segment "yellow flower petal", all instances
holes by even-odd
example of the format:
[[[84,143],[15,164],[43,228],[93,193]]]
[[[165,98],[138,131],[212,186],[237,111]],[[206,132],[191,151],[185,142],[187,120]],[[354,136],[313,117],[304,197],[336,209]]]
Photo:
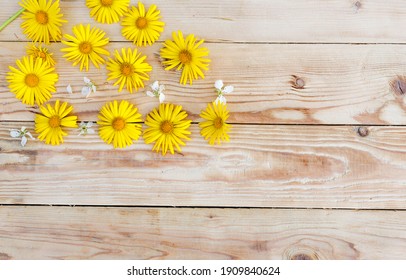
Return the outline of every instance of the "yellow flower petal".
[[[137,51],[137,49],[133,50],[129,48],[127,49],[121,48],[121,54],[116,50],[114,59],[110,58],[107,64],[107,70],[109,71],[107,80],[116,80],[115,85],[119,85],[119,92],[125,87],[131,94],[135,88],[136,92],[140,87],[144,89],[144,81],[149,80],[149,76],[147,72],[152,71],[152,67],[146,62],[145,63],[146,56],[141,56],[141,53]]]
[[[45,142],[46,144],[57,145],[63,142],[63,136],[66,136],[68,134],[62,129],[65,127],[77,127],[77,116],[67,115],[72,111],[72,106],[70,106],[65,102],[61,104],[58,99],[53,106],[47,103],[47,107],[43,106],[39,107],[42,114],[36,114],[35,119],[35,132],[39,134],[38,139]]]
[[[163,59],[163,65],[166,70],[176,69],[177,70],[182,70],[180,81],[181,84],[186,84],[188,81],[191,85],[195,79],[204,78],[204,74],[202,70],[208,70],[210,59],[204,58],[209,55],[208,49],[200,46],[205,40],[201,40],[196,44],[196,39],[193,34],[188,35],[185,40],[182,31],[172,32],[173,40],[165,40],[164,47],[160,50],[160,54]]]
[[[157,152],[161,151],[162,155],[165,155],[168,151],[173,155],[175,152],[175,148],[179,153],[181,151],[180,145],[184,146],[186,144],[181,140],[191,140],[186,136],[190,134],[189,128],[192,121],[186,119],[188,114],[184,111],[182,111],[182,106],[170,104],[160,104],[160,107],[154,109],[147,115],[145,123],[148,127],[144,132],[143,136],[146,144],[154,143],[152,150]]]
[[[205,111],[201,111],[200,117],[206,120],[201,122],[200,121],[199,126],[201,129],[200,133],[205,138],[203,139],[208,140],[210,145],[221,144],[221,141],[229,141],[229,137],[228,133],[231,129],[231,125],[226,123],[229,116],[229,113],[227,109],[227,105],[220,102],[216,103],[214,101],[212,104],[209,103]]]
[[[84,68],[87,72],[89,69],[89,59],[96,68],[100,68],[100,65],[105,63],[104,55],[108,57],[109,53],[104,47],[109,43],[109,39],[105,37],[105,32],[95,27],[91,29],[89,24],[85,27],[81,24],[78,25],[73,27],[73,32],[76,36],[74,37],[70,35],[65,35],[65,38],[71,41],[62,40],[62,43],[68,46],[67,48],[62,48],[61,51],[67,53],[63,55],[68,61],[73,61],[73,66],[80,64],[80,70],[81,72]]]
[[[90,16],[94,18],[97,22],[111,24],[119,21],[121,16],[126,12],[130,3],[130,0],[86,0],[86,5],[90,10]]]
[[[23,21],[21,25],[24,34],[34,42],[43,42],[48,44],[52,41],[58,41],[62,38],[60,27],[67,21],[62,19],[63,15],[60,13],[59,0],[54,1],[52,0],[43,0],[39,1],[27,0],[23,0],[18,4],[26,10],[22,14]]]
[[[32,56],[28,57],[23,57],[22,61],[18,60],[16,62],[19,69],[10,66],[9,68],[12,72],[8,72],[6,78],[9,84],[10,91],[15,94],[17,98],[21,100],[23,104],[32,105],[36,104],[41,105],[52,97],[51,92],[56,92],[55,84],[58,79],[58,75],[54,72],[54,68],[49,66],[46,62],[41,59],[36,59]]]
[[[160,36],[163,31],[164,23],[160,19],[160,12],[155,5],[151,5],[146,13],[144,5],[140,2],[138,2],[138,7],[132,6],[125,14],[123,19],[121,23],[122,27],[122,34],[126,39],[134,42],[137,46],[141,46],[152,45]]]
[[[141,124],[139,124],[142,120],[137,108],[132,104],[125,100],[124,100],[119,103],[115,100],[104,105],[100,111],[98,116],[99,134],[102,140],[109,144],[113,144],[114,148],[123,148],[132,144],[134,140],[138,140],[141,134]]]

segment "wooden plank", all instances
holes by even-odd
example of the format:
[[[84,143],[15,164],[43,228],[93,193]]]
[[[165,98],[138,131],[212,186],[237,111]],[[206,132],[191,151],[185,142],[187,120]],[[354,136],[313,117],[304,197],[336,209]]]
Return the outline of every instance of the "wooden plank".
[[[192,86],[182,86],[178,84],[179,73],[164,71],[155,55],[159,50],[159,44],[143,50],[154,69],[151,75],[151,82],[158,79],[167,86],[167,101],[182,104],[194,120],[198,120],[198,115],[207,102],[214,100],[215,96],[213,84],[215,80],[220,79],[235,86],[235,92],[227,95],[230,112],[230,122],[245,123],[346,124],[406,124],[406,98],[403,90],[395,91],[398,75],[404,75],[404,59],[406,55],[406,46],[392,45],[311,45],[207,44],[211,52],[212,64],[205,80],[199,80]],[[60,76],[57,92],[52,100],[58,98],[72,103],[80,119],[95,120],[99,110],[105,102],[115,99],[127,99],[138,105],[142,113],[146,114],[157,104],[157,100],[146,96],[143,90],[132,95],[124,91],[118,94],[112,81],[106,82],[107,75],[105,69],[87,72],[79,72],[61,57],[60,44],[52,44],[51,49],[56,54],[57,70]],[[9,90],[6,83],[0,83],[0,120],[32,120],[31,108],[22,104]],[[5,75],[8,71],[8,65],[14,65],[15,59],[25,55],[21,43],[0,43],[0,75]],[[86,100],[79,92],[83,84],[83,75],[91,78],[98,86],[98,92]],[[124,47],[131,47],[130,43],[114,43],[109,45],[110,51]],[[66,89],[67,84],[72,85],[76,94],[67,94]]]
[[[116,150],[100,140],[98,135],[78,136],[72,130],[63,145],[52,147],[37,141],[30,141],[25,148],[20,148],[18,140],[11,141],[8,130],[25,125],[33,132],[32,123],[7,123],[0,123],[0,204],[53,204],[76,205],[130,205],[268,207],[405,209],[406,193],[406,127],[369,127],[368,136],[360,138],[354,126],[287,126],[235,125],[230,136],[232,141],[219,147],[211,147],[201,138],[197,125],[192,125],[192,139],[180,154],[164,157],[151,151],[152,146],[143,144],[143,139],[126,149]]]
[[[4,207],[0,208],[0,259],[406,259],[406,212],[379,211],[300,210],[252,209],[205,209],[115,208],[51,207]]]
[[[180,29],[188,33],[194,33],[210,41],[259,42],[347,42],[357,43],[361,42],[374,43],[405,43],[406,36],[401,28],[406,25],[406,3],[401,0],[390,0],[386,1],[372,0],[328,0],[297,0],[293,2],[282,0],[252,0],[248,1],[240,0],[224,0],[220,3],[215,0],[197,1],[175,0],[157,0],[153,2],[158,5],[166,25],[164,32],[160,38],[164,40],[170,36],[171,32]],[[125,39],[121,36],[120,24],[105,25],[96,23],[89,15],[89,11],[82,0],[73,0],[67,1],[61,0],[62,13],[69,22],[62,29],[63,33],[70,32],[73,26],[80,23],[90,23],[104,29],[112,40],[116,41]],[[0,41],[26,40],[20,29],[21,19],[18,19],[0,33]],[[17,1],[4,5],[0,11],[0,22],[4,21],[19,9]],[[133,5],[138,1],[132,0]]]

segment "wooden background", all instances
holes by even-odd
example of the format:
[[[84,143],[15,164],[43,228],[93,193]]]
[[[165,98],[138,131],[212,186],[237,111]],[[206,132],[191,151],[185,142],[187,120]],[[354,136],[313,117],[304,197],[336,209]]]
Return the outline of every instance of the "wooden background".
[[[158,0],[143,2],[148,6],[153,3],[158,5],[166,25],[159,42],[150,47],[141,47],[154,69],[150,81],[159,80],[167,86],[167,101],[183,105],[192,119],[192,139],[180,154],[163,157],[151,151],[152,146],[144,144],[142,139],[127,149],[115,150],[94,135],[82,137],[72,130],[62,146],[52,147],[38,141],[31,141],[23,148],[9,136],[9,129],[25,126],[33,132],[33,113],[37,108],[24,105],[9,92],[5,78],[9,66],[25,54],[27,40],[20,30],[20,18],[0,32],[0,259],[406,259],[406,77],[406,2],[401,0],[294,0],[230,0],[216,1]],[[157,104],[157,100],[147,97],[142,90],[136,94],[118,93],[112,82],[106,82],[106,69],[81,72],[62,58],[60,42],[49,46],[55,54],[59,79],[54,97],[72,103],[80,120],[96,121],[99,109],[106,101],[126,99],[136,104],[144,116]],[[205,80],[199,80],[192,86],[179,85],[179,73],[165,72],[156,56],[162,44],[176,29],[205,38],[212,62]],[[211,147],[199,136],[198,124],[200,111],[215,98],[213,83],[218,79],[235,86],[235,91],[227,96],[233,126],[231,142],[218,147]],[[119,24],[105,25],[95,23],[82,0],[65,0],[60,5],[68,23],[62,27],[63,33],[71,33],[72,26],[79,23],[90,23],[105,30],[110,39],[109,50],[135,46],[120,35]],[[85,75],[97,84],[99,91],[86,100],[79,94]],[[20,9],[17,3],[1,0],[0,23]],[[77,94],[68,94],[65,87],[70,83]]]

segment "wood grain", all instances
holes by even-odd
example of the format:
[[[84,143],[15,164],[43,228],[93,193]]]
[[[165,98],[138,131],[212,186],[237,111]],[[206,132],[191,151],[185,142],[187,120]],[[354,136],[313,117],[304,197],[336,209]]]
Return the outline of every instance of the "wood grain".
[[[159,45],[140,50],[148,56],[148,60],[154,68],[150,81],[159,80],[167,86],[167,101],[183,105],[193,120],[197,120],[200,111],[216,97],[213,85],[215,80],[220,79],[235,86],[235,91],[227,96],[230,112],[230,122],[236,123],[323,124],[387,124],[406,125],[406,85],[402,90],[398,85],[399,81],[403,81],[405,73],[404,60],[406,56],[406,46],[392,45],[311,45],[207,44],[211,52],[210,56],[213,62],[205,80],[199,80],[192,86],[179,86],[179,73],[164,71],[155,53],[159,52]],[[105,69],[80,72],[63,58],[60,50],[62,44],[53,44],[50,49],[55,53],[57,62],[57,72],[60,76],[57,91],[52,100],[59,99],[71,102],[80,119],[95,120],[98,112],[104,103],[116,99],[127,99],[136,104],[142,113],[146,114],[157,104],[157,100],[146,96],[144,89],[132,95],[125,91],[118,93],[112,81],[106,82],[107,74]],[[6,82],[0,84],[0,120],[32,120],[31,108],[24,105],[10,93]],[[25,54],[22,43],[0,43],[0,75],[4,77],[8,71],[8,65],[14,65],[16,60]],[[83,83],[83,76],[87,76],[97,84],[98,92],[86,100],[80,93]],[[109,45],[110,51],[124,47],[131,47],[131,43],[113,43]],[[67,84],[71,84],[76,94],[67,94],[66,89]]]
[[[1,123],[0,136],[0,204],[53,204],[76,205],[128,205],[268,207],[343,208],[396,209],[405,209],[406,191],[406,127],[369,127],[367,137],[358,136],[356,127],[344,126],[287,126],[235,125],[230,136],[232,141],[219,147],[211,147],[201,138],[197,125],[192,125],[192,139],[180,154],[164,157],[151,151],[152,146],[143,144],[143,140],[128,148],[115,150],[100,140],[98,135],[76,136],[77,132],[71,131],[64,144],[56,147],[48,146],[38,141],[30,141],[25,148],[20,148],[18,140],[11,141],[8,130],[25,125],[33,132],[32,123],[8,123]]]
[[[160,40],[168,39],[172,31],[181,30],[187,33],[193,33],[210,41],[225,42],[302,42],[334,43],[336,42],[351,43],[405,43],[406,36],[401,28],[406,25],[406,5],[405,1],[393,0],[382,1],[376,0],[298,0],[294,1],[276,0],[224,0],[220,3],[215,0],[198,1],[176,0],[154,0],[160,10],[166,25]],[[89,11],[82,0],[62,0],[60,5],[63,13],[68,21],[62,28],[63,33],[71,32],[72,26],[81,23],[90,23],[105,30],[113,41],[124,40],[120,32],[120,24],[109,25],[96,23],[89,15]],[[27,40],[20,28],[21,20],[20,18],[7,27],[6,32],[0,32],[0,41],[6,41]],[[4,21],[14,13],[20,9],[17,0],[2,6],[0,13],[0,22]],[[139,1],[133,0],[130,2],[134,5]]]
[[[153,68],[150,81],[158,80],[166,85],[167,101],[183,105],[193,121],[191,139],[181,153],[164,157],[151,151],[152,146],[144,144],[142,139],[127,149],[115,150],[96,135],[77,136],[78,132],[71,130],[63,145],[54,147],[32,140],[22,149],[17,139],[11,139],[8,130],[25,126],[32,132],[34,114],[39,108],[24,105],[9,92],[5,78],[9,66],[24,55],[27,39],[20,29],[21,17],[0,33],[0,206],[0,228],[0,259],[406,259],[406,104],[406,34],[402,29],[406,24],[406,2],[398,0],[295,0],[230,0],[216,1],[156,0],[166,25],[159,42],[150,47],[139,48]],[[59,42],[48,46],[55,55],[59,80],[52,102],[58,99],[72,103],[80,120],[95,121],[102,104],[115,99],[134,102],[144,117],[158,102],[144,95],[144,89],[132,95],[125,91],[118,93],[112,82],[107,82],[105,66],[83,73],[63,59]],[[212,62],[205,79],[186,86],[179,85],[179,73],[164,71],[157,55],[162,44],[176,29],[205,39]],[[200,111],[215,98],[213,83],[218,79],[235,86],[235,91],[227,96],[232,126],[231,142],[212,148],[199,136],[198,124]],[[110,39],[109,50],[135,46],[120,35],[120,24],[104,25],[93,22],[83,0],[61,0],[62,10],[69,22],[61,30],[69,34],[77,23],[89,23],[105,30]],[[85,100],[80,93],[84,75],[96,82],[98,91]],[[19,10],[18,1],[11,1],[0,8],[0,23]],[[65,87],[72,84],[75,94],[68,94]]]
[[[358,211],[247,209],[189,209],[147,208],[141,209],[125,208],[41,207],[0,207],[0,259],[7,259],[404,259],[406,255],[406,212],[382,211]]]

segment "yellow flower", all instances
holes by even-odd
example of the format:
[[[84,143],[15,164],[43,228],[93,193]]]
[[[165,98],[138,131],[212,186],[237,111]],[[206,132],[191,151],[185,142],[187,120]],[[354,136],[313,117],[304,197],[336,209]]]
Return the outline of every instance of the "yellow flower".
[[[73,107],[69,105],[66,101],[60,105],[60,101],[57,100],[54,107],[47,103],[47,107],[43,106],[39,107],[42,114],[36,114],[35,121],[35,132],[39,134],[38,139],[45,142],[46,144],[57,145],[63,142],[63,137],[68,134],[63,130],[64,127],[77,128],[77,116],[69,115],[72,111]]]
[[[119,91],[121,91],[125,85],[127,89],[131,94],[133,91],[133,87],[137,91],[139,87],[144,87],[144,81],[149,80],[149,75],[146,73],[152,71],[152,67],[146,62],[144,62],[146,56],[141,56],[142,54],[136,50],[132,51],[129,47],[127,51],[123,48],[121,49],[122,57],[116,49],[115,54],[115,60],[109,58],[109,62],[107,62],[107,70],[109,70],[108,76],[108,80],[117,80],[113,85],[119,85]]]
[[[227,108],[226,104],[220,102],[216,103],[214,102],[211,104],[209,103],[205,111],[202,111],[200,116],[207,121],[204,121],[198,124],[201,129],[201,134],[207,141],[209,138],[209,145],[219,144],[223,141],[229,141],[229,137],[228,133],[232,125],[226,123],[229,116],[229,112]]]
[[[122,34],[126,39],[134,42],[138,46],[146,46],[147,42],[151,46],[159,37],[163,30],[164,23],[159,19],[161,18],[160,13],[156,5],[151,5],[147,12],[144,6],[141,2],[138,2],[138,8],[134,6],[130,9],[128,11],[122,21],[121,25],[123,26],[122,30]]]
[[[12,93],[25,104],[33,106],[36,102],[36,104],[40,105],[47,101],[52,97],[51,92],[56,92],[55,84],[58,79],[58,75],[54,72],[54,68],[50,66],[41,59],[35,59],[31,56],[29,57],[23,57],[21,61],[17,59],[16,63],[19,69],[9,66],[10,71],[7,75],[7,80],[9,83],[9,87]]]
[[[130,0],[86,0],[86,4],[90,11],[90,16],[94,18],[97,21],[101,23],[105,23],[109,24],[114,23],[119,21],[121,16],[126,12],[130,3]]]
[[[55,62],[52,56],[53,56],[53,53],[50,53],[47,48],[42,47],[41,45],[37,46],[34,44],[30,44],[27,48],[27,55],[33,56],[35,59],[38,58],[42,59],[45,62],[51,67],[55,65]]]
[[[99,120],[97,123],[100,126],[99,131],[100,138],[108,144],[113,143],[114,148],[123,148],[132,144],[134,140],[138,140],[141,133],[142,121],[141,116],[138,112],[137,108],[132,104],[125,100],[122,100],[119,105],[117,101],[109,102],[103,106],[98,116]]]
[[[155,142],[153,150],[157,152],[162,151],[162,155],[166,154],[168,150],[174,155],[174,146],[180,153],[181,151],[180,145],[186,145],[182,140],[191,140],[188,136],[192,133],[187,129],[190,127],[191,121],[186,119],[188,115],[185,111],[182,110],[182,106],[170,104],[160,104],[158,110],[156,108],[147,115],[145,123],[148,127],[144,132],[145,143],[149,144]]]
[[[80,63],[80,70],[81,72],[85,66],[87,72],[89,69],[89,59],[98,69],[100,64],[105,64],[105,59],[100,55],[109,55],[109,53],[104,47],[109,43],[109,39],[105,37],[105,32],[95,27],[91,29],[89,24],[85,27],[81,24],[73,27],[73,32],[76,37],[66,34],[65,33],[65,38],[70,41],[63,41],[61,42],[69,47],[60,50],[68,53],[63,56],[69,61],[74,61],[73,66],[74,66]]]
[[[201,40],[197,43],[194,35],[190,34],[184,39],[182,32],[178,31],[179,33],[173,32],[173,40],[166,40],[163,47],[159,53],[164,60],[162,65],[166,66],[165,70],[175,69],[178,70],[183,69],[181,75],[180,84],[186,84],[188,80],[192,84],[193,79],[198,79],[199,77],[204,78],[203,70],[208,70],[210,59],[204,58],[204,57],[208,56],[209,52],[207,48],[199,47],[205,40]]]
[[[57,41],[61,39],[61,33],[60,26],[67,21],[62,19],[63,15],[64,14],[60,14],[59,0],[54,1],[50,0],[23,0],[18,4],[22,7],[26,9],[25,10],[22,15],[23,21],[21,25],[23,32],[27,37],[35,42],[43,42],[48,44],[52,41]]]

